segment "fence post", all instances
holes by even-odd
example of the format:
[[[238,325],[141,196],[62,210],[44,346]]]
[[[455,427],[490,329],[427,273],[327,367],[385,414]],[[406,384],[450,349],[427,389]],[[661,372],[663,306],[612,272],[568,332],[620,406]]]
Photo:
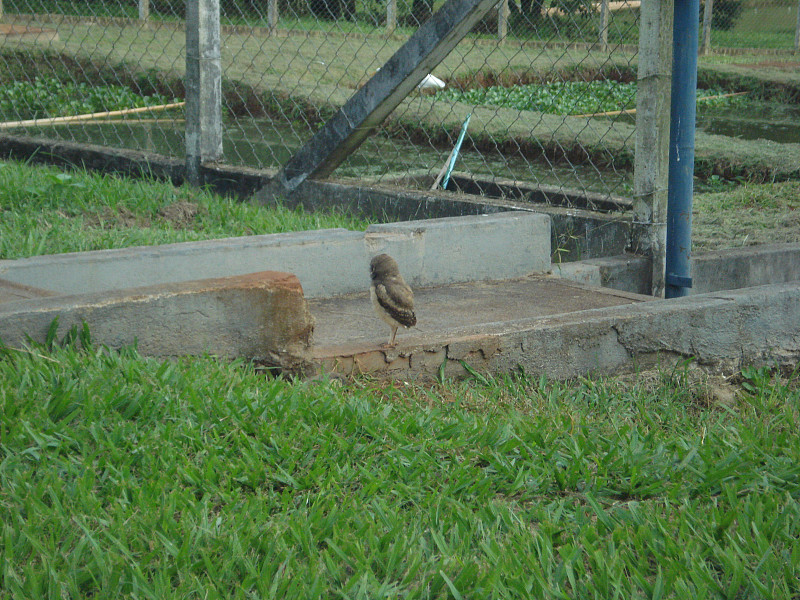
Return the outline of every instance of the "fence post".
[[[634,228],[632,236],[632,249],[651,258],[651,290],[653,296],[663,297],[665,286],[666,234],[666,219],[668,194],[671,87],[674,0],[641,0],[640,24],[635,153],[634,164]]]
[[[278,16],[278,0],[268,0],[267,9],[267,23],[270,34],[274,34],[277,30]]]
[[[220,0],[189,0],[186,4],[186,163],[187,180],[196,186],[201,183],[200,171],[202,163],[218,161],[222,156],[220,20]]]
[[[705,0],[702,43],[702,51],[703,55],[708,55],[710,51],[710,45],[713,5],[713,0]]]
[[[794,44],[794,51],[799,53],[800,49],[800,1],[798,1],[797,16],[795,35]],[[2,15],[2,11],[0,7],[0,16]],[[2,0],[0,0],[1,4]]]
[[[501,43],[505,41],[507,37],[508,31],[509,11],[510,13],[509,4],[509,0],[501,0],[501,1],[498,7],[498,38]]]
[[[138,5],[139,21],[148,21],[150,14],[150,0],[138,0]]]
[[[395,31],[397,24],[397,0],[388,0],[387,3],[386,28],[386,35],[391,35]]]
[[[602,50],[607,52],[608,48],[608,35],[609,13],[609,0],[601,0],[600,9],[599,38],[599,43]]]

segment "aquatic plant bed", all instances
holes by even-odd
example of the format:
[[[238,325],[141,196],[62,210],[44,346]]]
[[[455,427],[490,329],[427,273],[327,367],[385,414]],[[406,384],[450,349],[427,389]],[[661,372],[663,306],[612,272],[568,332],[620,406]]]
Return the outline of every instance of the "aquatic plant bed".
[[[31,81],[16,81],[0,86],[0,121],[44,118],[47,117],[68,116],[141,107],[162,105],[171,102],[178,102],[177,99],[168,100],[164,95],[156,94],[143,96],[135,93],[127,87],[118,85],[91,85],[87,83],[66,83],[52,77],[36,77]]]
[[[534,111],[563,115],[591,115],[598,113],[621,111],[635,107],[637,84],[633,82],[625,83],[612,80],[597,80],[595,81],[558,81],[524,85],[482,87],[465,90],[453,88],[440,91],[436,96],[444,99],[478,105],[488,105],[512,108],[519,110]],[[696,96],[708,105],[725,106],[737,105],[743,102],[742,97],[731,97],[729,91],[721,89],[698,90]]]

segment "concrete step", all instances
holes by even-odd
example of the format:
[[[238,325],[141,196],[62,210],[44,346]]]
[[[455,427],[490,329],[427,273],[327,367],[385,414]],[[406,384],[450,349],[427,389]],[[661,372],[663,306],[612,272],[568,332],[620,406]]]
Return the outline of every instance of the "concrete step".
[[[482,340],[463,355],[478,351],[480,355],[496,352],[500,336],[539,319],[607,307],[621,307],[651,301],[653,297],[583,285],[551,276],[541,275],[510,280],[475,282],[415,289],[415,311],[418,321],[417,327],[399,331],[396,348],[385,348],[391,330],[374,313],[368,294],[363,293],[334,298],[309,300],[309,306],[316,322],[313,343],[313,356],[324,370],[342,374],[371,373],[381,376],[394,372],[426,377],[435,373],[446,358],[457,354],[444,349],[457,340]],[[465,371],[457,363],[448,367],[448,373],[454,370]]]
[[[24,347],[30,339],[43,344],[54,320],[58,318],[57,338],[61,339],[72,327],[88,323],[93,342],[113,348],[135,345],[142,354],[165,357],[210,354],[227,358],[246,358],[289,372],[304,372],[310,365],[310,343],[313,321],[299,282],[293,274],[266,271],[251,274],[83,294],[30,298],[0,304],[0,340],[13,347]]]
[[[535,213],[514,211],[496,214],[425,220],[371,226],[364,232],[337,229],[239,237],[195,242],[32,257],[15,260],[0,260],[0,277],[23,285],[48,287],[62,294],[79,294],[246,274],[268,269],[295,274],[301,283],[306,298],[330,297],[369,289],[369,257],[387,251],[396,259],[406,280],[413,286],[440,285],[465,281],[509,278],[550,271],[550,217]]]

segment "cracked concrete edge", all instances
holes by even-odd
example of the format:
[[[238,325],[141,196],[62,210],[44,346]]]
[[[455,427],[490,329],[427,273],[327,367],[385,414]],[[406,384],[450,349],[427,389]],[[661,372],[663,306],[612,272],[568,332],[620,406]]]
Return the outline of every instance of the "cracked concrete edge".
[[[563,380],[591,373],[614,373],[692,358],[702,365],[736,370],[747,364],[783,365],[796,363],[800,357],[800,283],[763,286],[727,292],[693,296],[681,299],[591,310],[516,323],[515,327],[484,334],[444,336],[387,349],[374,346],[315,348],[314,355],[318,371],[342,375],[368,374],[375,377],[426,381],[437,379],[442,372],[446,378],[470,376],[470,370],[485,374],[521,371]]]
[[[220,357],[253,359],[262,364],[301,374],[308,369],[314,321],[297,278],[292,274],[268,271],[245,275],[143,287],[117,291],[43,298],[0,305],[0,339],[10,347],[25,347],[31,341],[44,343],[53,319],[59,317],[57,338],[61,339],[74,326],[88,323],[93,342],[113,348],[135,345],[141,354],[160,357],[212,354]]]

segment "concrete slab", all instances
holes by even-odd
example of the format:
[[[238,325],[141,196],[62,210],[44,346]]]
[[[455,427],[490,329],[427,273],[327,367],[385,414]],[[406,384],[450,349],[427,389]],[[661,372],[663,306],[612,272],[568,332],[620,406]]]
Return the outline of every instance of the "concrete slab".
[[[308,363],[313,322],[297,277],[288,273],[260,272],[242,276],[220,278],[77,295],[31,299],[0,304],[0,334],[4,343],[11,346],[24,346],[29,338],[41,343],[45,342],[52,322],[58,317],[58,338],[63,337],[70,328],[87,322],[94,342],[115,348],[136,344],[142,354],[154,356],[198,355],[208,353],[223,357],[252,359],[290,371],[303,371]]]
[[[400,330],[397,337],[405,344],[422,343],[431,336],[480,333],[492,324],[516,322],[522,320],[602,307],[625,305],[652,300],[652,297],[626,293],[608,289],[592,288],[545,275],[538,275],[511,280],[464,283],[415,289],[415,309],[418,319],[417,326],[408,330]],[[370,347],[387,340],[389,329],[374,313],[368,293],[359,293],[336,298],[309,300],[309,306],[316,322],[314,337],[315,354],[323,357],[328,348],[354,347]]]
[[[250,236],[174,244],[31,257],[17,260],[0,260],[0,277],[22,285],[39,286],[45,284],[54,291],[64,294],[89,293],[252,273],[267,269],[297,274],[307,296],[328,296],[364,288],[368,271],[368,260],[364,247],[363,233],[339,229]]]
[[[512,294],[506,308],[498,311],[505,314],[505,320],[493,321],[495,315],[482,316],[483,301],[471,306],[467,298],[457,306],[450,301],[452,293],[433,289],[431,298],[420,293],[419,321],[426,324],[426,310],[431,312],[432,329],[399,335],[397,348],[388,349],[380,346],[385,336],[367,338],[366,328],[376,328],[380,333],[380,323],[370,315],[363,299],[353,298],[352,304],[312,303],[311,310],[318,316],[318,339],[312,355],[322,371],[346,375],[368,373],[377,377],[424,381],[434,379],[442,369],[446,377],[464,376],[468,369],[482,373],[523,372],[563,379],[594,373],[609,373],[694,357],[699,362],[733,370],[748,364],[795,365],[800,358],[800,284],[780,284],[670,300],[643,301],[623,294],[616,301],[585,289],[588,301],[580,311],[560,294],[553,298],[564,305],[546,315],[547,302],[538,316],[518,312],[519,298]],[[504,282],[495,287],[494,302],[503,303]],[[587,308],[598,296],[608,301],[605,307]],[[332,332],[337,328],[349,329],[352,340]],[[343,319],[358,320],[362,323],[345,325]]]
[[[796,281],[800,281],[800,243],[784,243],[714,251],[698,254],[692,257],[691,271],[694,285],[690,291],[691,295]],[[553,265],[553,273],[565,279],[590,285],[607,287],[637,293],[649,293],[651,272],[648,258],[627,254]]]

